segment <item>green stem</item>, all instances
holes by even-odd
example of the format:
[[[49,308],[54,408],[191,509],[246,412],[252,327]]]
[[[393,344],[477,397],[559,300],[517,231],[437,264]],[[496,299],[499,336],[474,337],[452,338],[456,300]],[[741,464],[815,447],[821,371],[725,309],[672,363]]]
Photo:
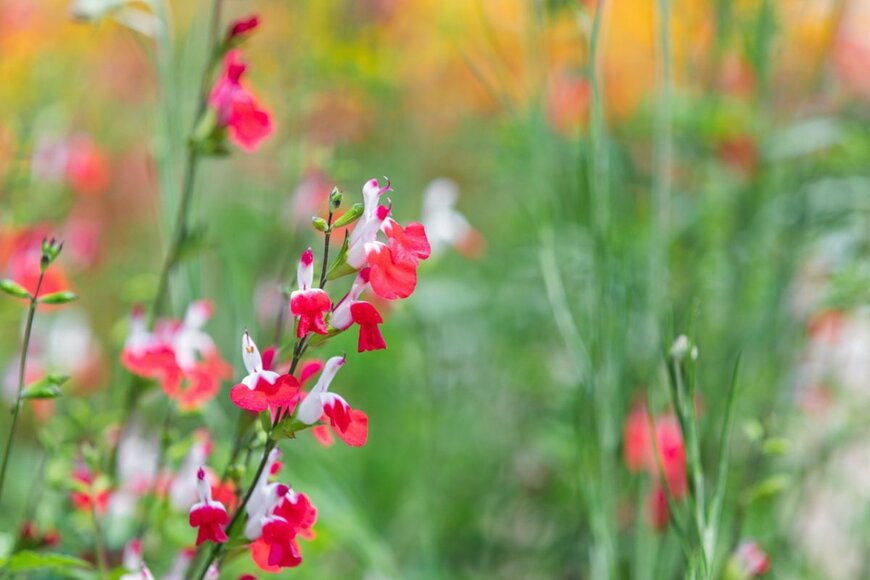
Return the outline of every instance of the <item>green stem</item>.
[[[91,513],[95,534],[96,554],[99,573],[101,578],[104,579],[108,578],[108,570],[106,552],[102,531],[96,511],[96,502],[91,500]]]
[[[26,365],[32,330],[33,321],[35,316],[39,294],[44,277],[45,272],[45,268],[43,267],[40,274],[34,294],[31,297],[19,365],[18,388],[13,414],[12,422],[6,444],[2,465],[0,469],[0,499],[2,499],[2,494],[4,487],[8,464],[9,459],[22,403],[22,393],[24,388]]]
[[[659,93],[654,125],[655,141],[652,192],[654,213],[652,230],[653,234],[650,268],[650,295],[652,312],[660,312],[666,296],[669,283],[668,250],[670,239],[670,224],[672,179],[671,174],[673,161],[671,61],[672,55],[670,39],[670,0],[658,0],[659,12],[659,53],[657,61]]]

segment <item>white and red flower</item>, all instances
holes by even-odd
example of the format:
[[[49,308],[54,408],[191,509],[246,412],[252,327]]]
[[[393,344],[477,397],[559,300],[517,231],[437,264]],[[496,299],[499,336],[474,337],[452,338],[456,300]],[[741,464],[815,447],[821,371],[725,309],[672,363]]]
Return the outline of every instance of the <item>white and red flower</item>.
[[[301,256],[297,270],[298,289],[291,294],[290,307],[292,314],[298,318],[296,334],[300,339],[310,332],[314,332],[318,334],[328,334],[328,329],[324,317],[331,307],[331,301],[328,295],[324,290],[312,287],[313,281],[313,253],[309,247]]]
[[[230,392],[230,396],[234,404],[243,409],[254,412],[260,412],[269,409],[286,408],[291,413],[298,397],[299,383],[292,375],[287,374],[281,375],[264,367],[264,363],[257,347],[246,330],[242,339],[242,354],[245,367],[248,373],[242,380],[240,384],[235,385]]]
[[[199,495],[200,501],[192,506],[189,512],[189,526],[198,528],[196,544],[198,546],[207,540],[217,543],[223,543],[229,540],[224,529],[230,520],[225,506],[220,502],[212,499],[211,486],[207,480],[204,468],[200,467],[197,473],[197,491]]]
[[[335,434],[347,444],[351,446],[362,446],[366,443],[368,431],[368,417],[364,412],[353,408],[339,395],[328,392],[329,386],[340,368],[345,362],[345,357],[334,357],[328,360],[318,381],[305,397],[299,406],[296,418],[305,425],[313,425],[322,420],[328,422]]]
[[[221,381],[231,376],[231,368],[222,358],[210,336],[202,329],[212,315],[214,308],[210,301],[200,300],[190,305],[183,321],[162,319],[158,321],[153,332],[149,332],[141,309],[134,309],[131,318],[129,334],[121,355],[122,364],[131,372],[140,376],[158,381],[166,394],[178,402],[180,408],[185,411],[199,408],[219,392]]]

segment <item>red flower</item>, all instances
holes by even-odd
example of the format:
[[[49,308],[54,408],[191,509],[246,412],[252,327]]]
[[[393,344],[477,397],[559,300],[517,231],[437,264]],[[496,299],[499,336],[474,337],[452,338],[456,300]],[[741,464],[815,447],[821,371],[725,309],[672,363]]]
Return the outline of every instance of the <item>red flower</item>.
[[[416,265],[405,261],[397,261],[391,251],[384,243],[374,242],[366,245],[366,256],[370,269],[369,282],[374,293],[387,300],[393,300],[399,298],[406,298],[412,294],[416,287],[417,278]]]
[[[221,502],[213,500],[211,496],[211,487],[206,479],[204,470],[201,466],[197,473],[197,490],[201,501],[192,506],[189,513],[189,526],[199,528],[196,543],[197,547],[205,541],[212,541],[216,543],[225,543],[228,539],[224,529],[230,520],[225,507]]]
[[[681,499],[687,491],[686,464],[685,448],[678,421],[672,413],[661,415],[655,419],[655,447],[651,438],[652,430],[645,406],[639,406],[630,413],[626,421],[624,450],[626,465],[630,471],[647,470],[652,476],[657,478],[663,470],[671,492],[675,499]],[[658,450],[659,460],[655,457],[654,447]]]
[[[327,293],[320,289],[311,289],[304,291],[294,291],[291,296],[290,306],[292,314],[299,317],[296,334],[298,338],[302,338],[310,331],[325,335],[328,331],[324,317],[331,307],[331,302]]]
[[[350,309],[353,322],[359,325],[360,329],[358,341],[358,352],[386,349],[387,347],[382,334],[378,326],[383,323],[383,319],[374,306],[367,302],[359,301],[351,305]]]
[[[208,101],[217,113],[219,126],[229,128],[230,137],[238,146],[248,151],[254,151],[263,140],[271,134],[273,129],[270,115],[260,107],[255,97],[240,81],[247,67],[240,59],[242,54],[237,50],[230,50],[225,57],[224,70],[211,92]]]

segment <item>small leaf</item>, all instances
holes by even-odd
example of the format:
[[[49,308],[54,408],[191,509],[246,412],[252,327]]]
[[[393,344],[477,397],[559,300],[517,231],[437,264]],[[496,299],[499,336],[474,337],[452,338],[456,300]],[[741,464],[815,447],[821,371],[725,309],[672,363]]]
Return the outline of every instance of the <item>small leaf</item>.
[[[46,569],[91,568],[91,564],[88,562],[79,558],[62,554],[52,553],[39,553],[31,551],[22,551],[10,556],[12,558],[0,560],[0,567],[7,568],[8,571],[14,573]]]
[[[45,304],[65,304],[77,300],[78,296],[72,292],[68,291],[62,291],[50,294],[49,294],[39,298],[39,302]]]
[[[0,280],[0,290],[7,294],[16,298],[29,299],[32,297],[26,289],[16,282],[8,278]]]
[[[21,395],[21,399],[46,399],[57,398],[63,394],[59,387],[69,380],[69,376],[62,373],[49,373],[48,375],[32,383],[25,388]]]

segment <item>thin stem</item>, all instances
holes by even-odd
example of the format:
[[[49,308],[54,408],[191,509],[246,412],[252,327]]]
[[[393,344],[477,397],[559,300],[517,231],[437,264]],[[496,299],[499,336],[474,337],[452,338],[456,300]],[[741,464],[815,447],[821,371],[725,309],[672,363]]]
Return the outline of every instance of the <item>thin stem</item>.
[[[191,147],[188,152],[182,191],[171,241],[162,266],[157,292],[152,303],[149,315],[149,326],[153,324],[163,305],[168,289],[169,277],[179,261],[183,244],[186,239],[188,232],[187,224],[199,159],[199,156],[195,148]]]
[[[321,275],[320,274],[319,286],[322,290],[325,285],[327,277],[329,252],[332,229],[333,212],[330,199],[330,207],[327,219],[327,228],[325,232],[324,252],[322,260]]]
[[[256,487],[256,483],[260,478],[268,461],[268,456],[277,443],[274,439],[269,438],[266,443],[262,457],[251,484],[248,489],[243,500],[237,508],[226,529],[227,535],[230,536],[251,498]],[[198,576],[198,580],[203,580],[208,570],[212,563],[221,553],[224,544],[215,544],[212,549],[207,559]]]
[[[96,554],[99,573],[101,578],[105,579],[108,578],[108,570],[106,553],[102,530],[96,510],[96,502],[91,500],[91,513],[95,534]]]
[[[2,468],[0,468],[0,499],[2,499],[2,494],[4,487],[8,464],[21,406],[22,402],[22,394],[24,387],[26,365],[33,322],[35,316],[39,294],[44,277],[45,271],[42,267],[35,291],[31,297],[20,359],[18,382],[18,389],[13,413],[13,417],[4,453]]]

